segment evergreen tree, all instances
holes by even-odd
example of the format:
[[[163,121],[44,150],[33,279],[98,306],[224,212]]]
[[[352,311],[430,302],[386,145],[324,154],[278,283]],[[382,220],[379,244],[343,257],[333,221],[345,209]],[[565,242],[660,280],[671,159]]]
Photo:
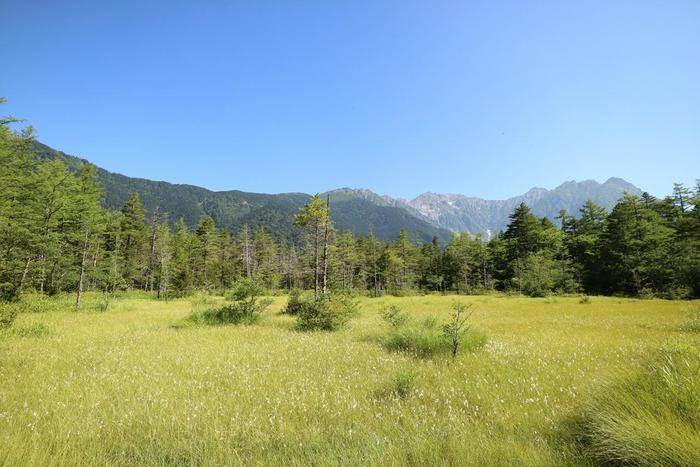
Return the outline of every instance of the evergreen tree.
[[[195,230],[192,244],[194,277],[195,286],[208,289],[217,283],[217,275],[213,265],[216,260],[219,249],[218,242],[219,239],[214,220],[209,216],[203,216],[200,220]]]
[[[0,121],[0,192],[0,301],[15,299],[20,294],[31,266],[37,262],[40,245],[40,211],[37,187],[39,180],[35,173],[36,164],[30,149],[32,138],[31,128],[19,134],[10,129],[9,124],[19,121],[12,117],[2,117]],[[5,103],[4,99],[0,97],[0,104]]]
[[[397,239],[391,247],[397,258],[399,271],[397,283],[398,287],[401,291],[411,290],[415,287],[417,279],[419,250],[411,241],[407,230],[401,229]]]
[[[580,219],[570,218],[563,225],[564,243],[569,256],[573,261],[577,279],[590,294],[601,290],[600,252],[600,238],[604,231],[608,212],[603,208],[588,200],[580,210]]]
[[[419,284],[425,289],[435,291],[444,291],[443,261],[443,254],[437,237],[433,237],[432,241],[425,243],[421,249],[421,262],[420,266],[421,274]]]
[[[166,217],[158,226],[156,236],[155,255],[156,273],[154,281],[157,286],[157,297],[169,300],[171,273],[172,275],[172,247],[171,249],[172,236],[169,225]]]
[[[336,288],[347,291],[353,290],[357,284],[355,282],[360,260],[360,254],[357,247],[355,238],[352,232],[348,231],[339,234],[335,239],[332,249],[331,259],[332,257],[331,267],[331,282]]]
[[[362,248],[364,254],[364,258],[362,270],[365,278],[366,288],[372,291],[374,297],[378,297],[382,291],[380,265],[379,261],[382,249],[381,243],[376,237],[374,227],[370,226],[368,235],[364,242],[364,248]]]
[[[236,277],[236,273],[234,257],[234,242],[228,229],[224,229],[219,235],[218,246],[218,253],[214,265],[218,279],[218,283],[219,289],[223,291],[231,287]]]
[[[256,283],[266,288],[274,290],[280,281],[281,275],[279,271],[278,250],[273,238],[268,234],[264,228],[259,228],[255,233],[253,241],[253,269],[252,276]]]
[[[324,277],[322,266],[322,254],[327,251],[328,241],[328,233],[332,226],[330,216],[329,204],[321,199],[320,195],[316,194],[309,201],[299,212],[295,217],[295,225],[303,229],[307,237],[307,242],[310,246],[313,252],[312,256],[313,260],[314,292],[317,298],[321,291],[326,289],[326,284],[321,282]]]
[[[191,248],[192,242],[191,236],[183,218],[181,218],[176,222],[170,248],[171,265],[170,270],[172,289],[180,295],[188,295],[194,286],[191,260],[192,252]]]
[[[83,289],[86,283],[86,274],[89,264],[90,250],[97,250],[101,235],[105,227],[104,218],[104,212],[100,206],[102,191],[95,178],[96,169],[92,166],[84,165],[71,201],[70,224],[70,241],[78,258],[78,275],[76,288],[76,309],[80,308]]]
[[[619,292],[635,295],[643,292],[664,290],[671,281],[672,268],[668,261],[672,236],[672,230],[664,225],[659,214],[653,210],[646,208],[638,197],[627,195],[615,206],[608,218],[605,231],[601,239],[601,259],[607,293]]]
[[[139,196],[137,192],[132,192],[121,211],[122,214],[120,230],[120,238],[121,242],[119,250],[122,275],[125,283],[128,288],[135,287],[142,287],[144,283],[144,273],[146,268],[147,256],[147,228],[145,222],[145,213],[142,207]]]

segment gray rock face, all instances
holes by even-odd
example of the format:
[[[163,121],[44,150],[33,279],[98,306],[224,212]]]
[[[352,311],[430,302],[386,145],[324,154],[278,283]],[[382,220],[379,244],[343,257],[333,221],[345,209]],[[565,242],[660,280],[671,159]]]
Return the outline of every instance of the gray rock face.
[[[592,180],[588,180],[580,182],[568,181],[551,190],[540,188],[533,188],[525,194],[504,200],[489,200],[457,194],[445,194],[425,193],[406,203],[409,207],[414,209],[437,225],[455,232],[466,231],[473,233],[489,234],[505,228],[508,222],[508,217],[521,202],[525,202],[532,210],[535,215],[553,220],[558,216],[561,210],[566,210],[569,214],[578,215],[580,208],[588,199],[610,210],[625,193],[640,195],[642,190],[620,178],[611,178],[602,184]]]

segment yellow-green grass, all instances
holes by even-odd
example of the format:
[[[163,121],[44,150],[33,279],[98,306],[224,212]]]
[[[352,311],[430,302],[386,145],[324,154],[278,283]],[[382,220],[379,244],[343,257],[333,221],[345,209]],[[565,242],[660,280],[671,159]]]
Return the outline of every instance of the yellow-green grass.
[[[399,298],[359,299],[360,314],[342,332],[308,333],[294,330],[294,317],[279,314],[287,299],[277,296],[256,326],[174,326],[191,312],[192,300],[159,301],[134,298],[116,299],[105,312],[56,311],[20,314],[14,326],[22,329],[44,324],[48,333],[4,333],[0,338],[0,464],[7,465],[223,465],[515,465],[584,465],[594,461],[582,457],[566,431],[567,421],[580,415],[604,384],[643,366],[646,358],[670,339],[697,344],[700,334],[682,331],[691,303],[592,297],[590,304],[579,304],[579,297],[539,299],[491,296],[421,296]],[[488,336],[484,348],[452,358],[418,359],[406,354],[389,352],[380,344],[390,328],[378,314],[381,309],[395,302],[417,321],[433,315],[448,321],[455,300],[476,305],[470,323]],[[386,390],[408,371],[416,377],[398,391]]]

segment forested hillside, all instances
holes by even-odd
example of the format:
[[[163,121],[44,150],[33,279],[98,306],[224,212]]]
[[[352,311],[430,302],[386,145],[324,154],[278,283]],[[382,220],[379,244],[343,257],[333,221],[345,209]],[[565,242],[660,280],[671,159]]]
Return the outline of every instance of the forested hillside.
[[[640,189],[620,178],[611,178],[602,184],[591,180],[579,182],[569,181],[552,190],[534,188],[522,195],[504,200],[487,200],[455,194],[424,193],[410,201],[383,196],[366,189],[341,188],[323,194],[330,196],[332,217],[339,229],[351,231],[356,234],[367,234],[371,226],[379,238],[385,240],[393,239],[401,229],[406,229],[412,237],[427,241],[435,236],[445,243],[449,238],[451,232],[481,233],[489,237],[507,226],[509,214],[522,202],[530,206],[534,214],[555,221],[563,210],[577,215],[579,207],[589,200],[609,210],[626,194],[641,195]],[[311,195],[300,193],[266,194],[244,192],[235,190],[216,192],[200,187],[128,177],[97,168],[97,176],[104,189],[104,206],[109,209],[119,209],[127,200],[131,192],[138,192],[147,214],[157,209],[169,213],[172,222],[182,217],[187,225],[192,229],[203,215],[211,216],[218,227],[236,230],[246,223],[253,228],[264,227],[278,240],[290,239],[295,235],[291,225],[295,212],[308,201]],[[34,142],[39,158],[62,159],[76,174],[86,161],[55,150],[41,143]]]
[[[404,210],[372,201],[369,193],[345,190],[323,195],[260,195],[237,192],[212,193],[200,188],[134,179],[104,172],[68,156],[37,157],[31,135],[12,132],[6,118],[0,128],[0,290],[4,299],[14,299],[29,289],[49,293],[90,289],[110,291],[135,288],[158,291],[160,296],[186,295],[197,289],[225,290],[244,278],[270,289],[310,288],[372,294],[436,291],[477,292],[491,290],[514,291],[535,296],[559,293],[619,294],[638,296],[691,297],[700,295],[700,184],[692,189],[676,184],[671,195],[659,200],[648,194],[626,195],[609,211],[589,200],[575,213],[560,212],[557,226],[547,218],[535,215],[524,201],[512,210],[505,230],[489,239],[464,233],[451,235],[445,246],[435,237],[427,242],[408,231],[420,220]],[[174,220],[168,209],[180,208],[196,226],[191,229],[184,217]],[[286,238],[273,235],[272,228],[291,233]],[[152,211],[144,209],[142,197],[150,200]],[[216,218],[229,220],[229,226],[217,226]]]
[[[264,227],[276,240],[291,240],[295,233],[292,224],[294,214],[310,199],[311,195],[300,193],[268,194],[250,193],[235,190],[216,192],[199,187],[130,177],[97,168],[96,172],[97,178],[104,189],[104,207],[113,210],[121,209],[132,192],[137,192],[147,213],[153,213],[156,208],[169,214],[172,223],[181,217],[190,228],[195,227],[202,216],[211,216],[218,227],[235,231],[245,224],[254,229]],[[385,240],[395,237],[401,229],[406,229],[412,237],[427,241],[436,236],[443,241],[449,240],[449,231],[434,225],[409,213],[404,209],[369,200],[359,192],[352,190],[338,190],[331,195],[332,216],[339,229],[352,231],[357,234],[365,234],[373,227],[378,237]],[[55,150],[35,141],[36,154],[43,159],[60,159],[76,174],[87,161]]]

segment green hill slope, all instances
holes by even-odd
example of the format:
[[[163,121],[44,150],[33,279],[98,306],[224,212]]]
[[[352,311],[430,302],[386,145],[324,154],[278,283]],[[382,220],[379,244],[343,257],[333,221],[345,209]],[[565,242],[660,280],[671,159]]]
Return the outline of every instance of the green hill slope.
[[[310,197],[307,193],[264,194],[244,192],[235,190],[215,192],[201,187],[135,178],[110,172],[98,167],[97,176],[105,190],[104,207],[115,210],[120,209],[133,191],[138,192],[145,210],[151,212],[156,208],[168,213],[172,222],[182,217],[190,227],[194,227],[202,215],[210,215],[219,227],[234,231],[246,223],[253,228],[264,227],[278,239],[291,239],[297,234],[292,224],[294,216]],[[378,237],[384,239],[394,239],[402,228],[407,229],[412,237],[427,241],[436,236],[444,241],[449,238],[449,231],[433,225],[402,208],[386,205],[379,196],[368,197],[365,190],[342,189],[330,193],[332,216],[338,230],[350,230],[357,234],[366,234],[372,225]],[[36,151],[38,158],[59,158],[75,171],[89,161],[68,155],[37,142]]]

